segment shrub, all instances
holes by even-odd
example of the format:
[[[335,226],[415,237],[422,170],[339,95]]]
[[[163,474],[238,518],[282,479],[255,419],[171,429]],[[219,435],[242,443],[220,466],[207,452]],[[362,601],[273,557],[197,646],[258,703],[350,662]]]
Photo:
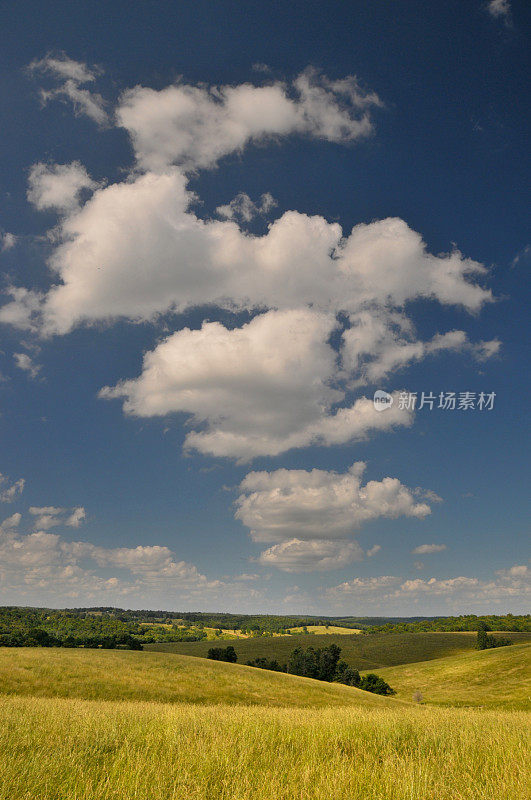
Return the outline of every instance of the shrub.
[[[359,688],[370,692],[382,695],[392,695],[396,692],[380,677],[373,673],[369,673],[362,678],[359,685]]]

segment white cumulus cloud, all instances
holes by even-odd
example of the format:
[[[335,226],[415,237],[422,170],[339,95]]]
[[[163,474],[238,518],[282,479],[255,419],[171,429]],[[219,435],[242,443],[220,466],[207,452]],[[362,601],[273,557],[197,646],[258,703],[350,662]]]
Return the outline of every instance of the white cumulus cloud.
[[[39,210],[72,211],[78,207],[81,193],[85,190],[93,191],[98,185],[88,174],[85,167],[79,162],[75,161],[69,164],[54,164],[36,163],[31,167],[28,182],[29,186],[27,194],[29,201]]]
[[[362,475],[366,465],[362,462],[357,462],[345,473],[314,469],[309,471],[284,469],[248,473],[240,485],[241,493],[236,501],[237,509],[235,516],[251,531],[252,538],[256,541],[280,542],[295,537],[306,540],[319,539],[339,539],[347,537],[367,522],[381,517],[394,519],[404,516],[422,519],[430,514],[430,507],[425,503],[417,503],[410,489],[395,478],[387,477],[380,481],[372,481],[362,484]]]
[[[349,142],[372,133],[370,109],[381,104],[375,93],[363,92],[354,76],[334,81],[309,68],[292,82],[291,86],[278,82],[263,86],[255,86],[247,83],[236,86],[209,87],[178,84],[159,90],[138,86],[125,92],[116,111],[117,123],[125,128],[131,137],[139,165],[148,170],[163,171],[172,163],[188,169],[211,167],[224,156],[235,151],[241,151],[246,145],[293,134],[303,134],[336,142]]]
[[[237,499],[235,517],[249,528],[252,539],[257,542],[275,543],[260,554],[259,560],[263,565],[274,566],[288,572],[304,572],[335,569],[363,558],[363,551],[357,542],[349,538],[365,523],[380,518],[396,518],[404,516],[422,519],[431,512],[428,504],[416,502],[412,492],[395,478],[385,478],[381,481],[369,481],[363,485],[361,479],[366,465],[358,461],[345,474],[315,469],[310,471],[281,469],[270,472],[250,472],[240,484],[241,493]],[[376,544],[366,555],[373,556],[382,548]]]
[[[411,413],[395,405],[383,414],[376,411],[371,400],[360,398],[352,406],[334,411],[333,406],[345,399],[345,392],[331,386],[337,371],[335,350],[326,342],[336,325],[334,316],[307,309],[271,312],[258,316],[242,327],[230,330],[219,323],[204,323],[200,330],[185,329],[170,336],[145,356],[142,373],[137,380],[123,381],[113,388],[105,387],[100,394],[106,398],[125,398],[124,411],[139,416],[160,416],[175,412],[184,412],[192,416],[193,425],[206,425],[205,430],[195,430],[187,435],[185,445],[200,452],[248,460],[258,455],[275,455],[289,449],[314,444],[341,443],[365,437],[371,431],[391,429],[394,425],[411,425]]]

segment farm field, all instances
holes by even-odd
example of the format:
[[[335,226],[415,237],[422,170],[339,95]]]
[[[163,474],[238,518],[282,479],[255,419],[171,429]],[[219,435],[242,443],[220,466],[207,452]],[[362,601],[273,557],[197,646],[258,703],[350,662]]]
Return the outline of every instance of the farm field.
[[[317,635],[324,634],[350,635],[362,633],[361,629],[330,625],[328,627],[324,625],[308,625],[307,627],[308,633]],[[295,633],[302,632],[302,627],[292,627],[290,630]]]
[[[531,710],[531,643],[468,653],[421,663],[407,664],[382,669],[378,672],[396,691],[399,698],[411,700],[414,691],[421,691],[425,703],[438,705],[500,707]]]
[[[257,657],[275,658],[281,663],[285,663],[294,647],[318,647],[327,646],[334,643],[341,647],[341,658],[354,667],[360,670],[371,670],[406,663],[425,661],[474,651],[476,640],[476,634],[472,632],[440,633],[402,633],[359,635],[296,635],[280,637],[264,637],[243,639],[233,644],[238,656],[238,662],[242,664]],[[205,657],[213,642],[206,641],[194,642],[156,643],[147,645],[145,650],[195,656]],[[511,633],[506,635],[515,642],[531,642],[531,633]]]

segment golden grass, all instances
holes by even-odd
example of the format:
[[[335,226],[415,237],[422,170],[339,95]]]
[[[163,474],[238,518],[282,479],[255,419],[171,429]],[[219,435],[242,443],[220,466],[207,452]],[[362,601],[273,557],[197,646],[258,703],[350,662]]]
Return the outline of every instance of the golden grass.
[[[307,628],[308,632],[312,634],[334,634],[345,635],[360,634],[362,629],[356,629],[330,625],[328,627],[324,625],[309,625]],[[301,627],[294,627],[289,629],[294,633],[302,632],[303,628]]]
[[[522,800],[526,797],[529,729],[527,716],[520,712],[489,712],[404,706],[372,708],[300,709],[96,702],[63,699],[0,697],[0,800],[329,800]]]
[[[425,703],[442,705],[494,707],[531,710],[531,644],[522,644],[490,650],[477,651],[435,660],[401,665],[382,669],[377,671],[397,692],[397,697],[411,701],[414,691],[421,691]]]
[[[351,705],[381,707],[393,701],[339,684],[331,684],[291,675],[191,657],[149,652],[46,648],[0,648],[0,693],[10,695],[115,700],[173,702],[266,706],[319,707]]]

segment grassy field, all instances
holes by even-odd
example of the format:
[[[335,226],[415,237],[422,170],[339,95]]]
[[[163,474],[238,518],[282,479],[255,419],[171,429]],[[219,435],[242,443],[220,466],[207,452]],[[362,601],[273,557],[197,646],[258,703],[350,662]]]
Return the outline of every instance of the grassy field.
[[[531,710],[531,643],[496,649],[473,652],[427,662],[408,664],[383,669],[378,672],[397,692],[397,696],[411,701],[414,691],[421,691],[425,703],[442,705],[496,707]]]
[[[401,706],[393,707],[392,701],[379,707],[316,709],[177,705],[39,698],[0,697],[0,800],[260,800],[494,800],[522,800],[527,796],[529,728],[527,715],[521,713]]]
[[[522,711],[433,707],[378,696],[352,688],[238,665],[162,653],[73,649],[1,648],[0,655],[0,800],[221,800],[494,800],[523,800],[529,780],[529,715]],[[448,658],[380,670],[408,701],[419,677],[408,683],[407,674],[431,675],[434,702],[444,694],[459,703],[456,686],[482,674],[469,697],[509,694],[507,676],[516,675],[511,691],[519,684],[525,657],[531,646],[522,645],[497,651],[471,652]]]
[[[476,634],[472,632],[461,633],[407,633],[359,635],[298,635],[279,637],[265,637],[244,639],[232,643],[238,655],[239,664],[258,657],[276,658],[280,663],[285,663],[294,647],[325,646],[334,643],[341,647],[341,658],[354,667],[360,670],[371,670],[393,665],[431,660],[473,651],[476,643]],[[206,657],[208,650],[213,645],[210,641],[163,643],[146,645],[146,649],[154,651]],[[505,635],[517,642],[531,641],[531,633],[510,633]]]
[[[359,705],[379,708],[393,702],[388,699],[346,686],[321,682],[310,679],[242,666],[181,656],[135,651],[46,648],[0,648],[0,694],[37,697],[52,697],[173,703],[281,706],[314,708],[333,706]]]
[[[330,625],[328,627],[324,625],[308,625],[307,628],[308,632],[312,634],[328,634],[347,635],[358,634],[362,632],[361,629]],[[295,633],[302,632],[302,627],[292,627],[290,630]]]

